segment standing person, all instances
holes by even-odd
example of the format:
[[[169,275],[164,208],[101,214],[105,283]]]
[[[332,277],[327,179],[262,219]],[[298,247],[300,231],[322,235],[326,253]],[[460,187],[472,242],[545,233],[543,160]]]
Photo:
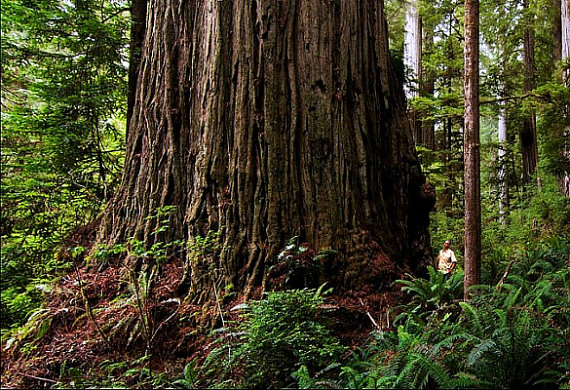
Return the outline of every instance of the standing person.
[[[437,265],[438,271],[444,273],[445,280],[449,279],[452,271],[457,265],[457,261],[454,252],[450,248],[450,241],[446,240],[444,243],[444,247],[439,253],[437,260]]]

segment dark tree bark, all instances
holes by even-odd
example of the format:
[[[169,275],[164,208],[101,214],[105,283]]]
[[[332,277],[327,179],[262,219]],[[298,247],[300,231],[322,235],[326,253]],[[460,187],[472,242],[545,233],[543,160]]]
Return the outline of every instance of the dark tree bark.
[[[522,177],[523,183],[528,184],[535,173],[538,165],[538,154],[536,124],[536,115],[534,110],[525,115],[523,122],[523,128],[521,129],[520,136],[522,152]],[[529,7],[529,0],[524,0],[523,5],[530,20],[529,25],[525,26],[523,35],[524,57],[524,92],[528,94],[535,88],[535,50],[533,21],[534,17]],[[540,184],[539,177],[536,182]]]
[[[570,56],[570,0],[561,0],[561,40],[562,44],[561,51],[561,60],[566,61]],[[564,145],[563,156],[566,162],[570,162],[570,128],[568,116],[566,114],[566,125],[562,133]],[[562,191],[566,197],[570,197],[570,172],[565,171],[560,181]],[[570,70],[567,66],[562,73],[562,81],[565,86],[570,87]]]
[[[480,164],[479,117],[479,0],[466,0],[465,5],[465,119],[464,142],[464,161],[465,171],[464,175],[465,187],[465,268],[464,295],[465,301],[469,299],[469,288],[480,283],[481,243]]]
[[[147,0],[132,0],[131,7],[131,30],[129,54],[128,92],[127,101],[127,129],[129,128],[135,100],[137,82],[140,64],[143,43],[146,26]]]
[[[327,281],[341,292],[378,287],[403,269],[413,270],[427,263],[428,247],[427,225],[432,199],[422,191],[424,180],[420,170],[406,116],[403,92],[389,61],[387,33],[381,3],[375,0],[201,1],[151,0],[134,109],[127,141],[127,152],[122,184],[104,214],[98,240],[111,244],[135,237],[150,245],[156,238],[157,218],[149,218],[160,206],[177,206],[163,239],[190,239],[198,235],[205,236],[209,230],[219,231],[224,250],[206,257],[188,253],[189,293],[196,302],[211,298],[214,290],[230,283],[247,298],[255,287],[273,288],[269,271],[285,241],[294,235],[317,251],[330,247],[338,252],[335,258],[323,263],[318,282]]]

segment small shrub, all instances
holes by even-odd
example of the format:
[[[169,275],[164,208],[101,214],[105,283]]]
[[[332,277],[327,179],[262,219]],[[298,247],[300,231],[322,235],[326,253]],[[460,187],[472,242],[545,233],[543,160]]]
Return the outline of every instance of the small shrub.
[[[242,372],[240,386],[258,388],[268,388],[283,387],[292,383],[292,374],[304,366],[300,372],[313,374],[340,358],[344,351],[338,340],[332,335],[327,327],[319,306],[324,302],[320,291],[304,289],[281,292],[271,292],[262,300],[252,302],[248,311],[243,315],[244,319],[237,328],[237,334],[243,336],[228,358],[230,349],[225,343],[211,353],[207,361],[214,363],[218,357],[226,356],[224,364],[225,370],[221,376],[228,376],[232,370]],[[215,360],[210,358],[216,356]]]

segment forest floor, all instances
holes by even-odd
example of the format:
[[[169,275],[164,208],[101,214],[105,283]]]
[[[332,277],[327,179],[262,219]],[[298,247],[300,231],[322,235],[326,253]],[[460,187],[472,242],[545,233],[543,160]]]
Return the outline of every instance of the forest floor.
[[[61,277],[47,297],[45,307],[29,320],[2,350],[2,388],[49,388],[55,384],[73,381],[87,383],[94,378],[111,378],[118,373],[130,370],[132,383],[125,382],[125,375],[120,376],[122,383],[135,386],[143,370],[175,379],[190,361],[203,362],[220,341],[220,335],[213,331],[228,323],[236,323],[242,320],[239,310],[231,310],[243,302],[238,298],[230,295],[221,298],[220,304],[194,305],[179,298],[177,291],[185,269],[182,261],[176,260],[167,264],[147,294],[133,282],[132,273],[127,267],[110,264],[104,269],[77,267],[71,272]],[[331,321],[332,331],[349,350],[364,344],[374,328],[388,329],[390,325],[389,309],[402,302],[403,297],[399,287],[385,292],[343,296],[328,296],[322,308]]]

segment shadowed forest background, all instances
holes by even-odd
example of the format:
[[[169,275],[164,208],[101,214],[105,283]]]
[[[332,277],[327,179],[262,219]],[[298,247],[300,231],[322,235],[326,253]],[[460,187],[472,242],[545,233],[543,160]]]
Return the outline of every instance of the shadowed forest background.
[[[564,0],[305,1],[2,0],[1,269],[2,388],[409,388],[570,387],[570,137],[570,1]],[[480,275],[467,300],[464,291],[466,249],[465,118],[465,7],[479,3],[479,142],[475,146],[480,156]],[[448,280],[433,267],[444,240],[449,240],[460,264]]]

